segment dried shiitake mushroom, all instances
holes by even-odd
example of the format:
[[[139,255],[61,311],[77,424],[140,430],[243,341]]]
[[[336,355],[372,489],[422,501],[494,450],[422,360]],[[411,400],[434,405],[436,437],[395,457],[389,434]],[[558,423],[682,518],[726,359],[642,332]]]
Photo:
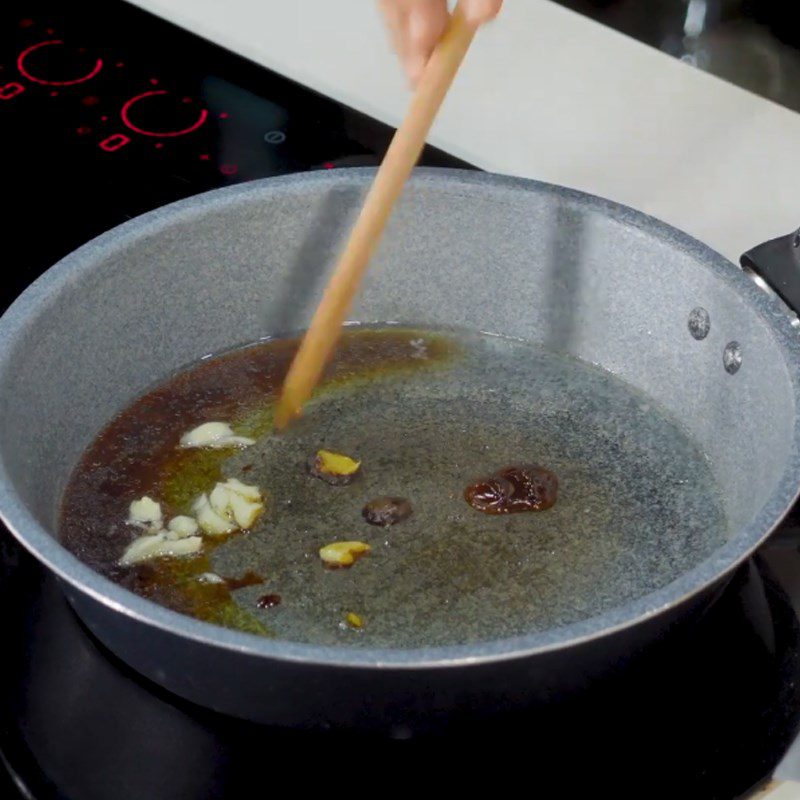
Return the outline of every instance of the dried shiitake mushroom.
[[[362,515],[369,524],[386,527],[396,524],[408,518],[412,512],[412,506],[409,500],[400,497],[388,496],[378,496],[367,503],[362,510]]]

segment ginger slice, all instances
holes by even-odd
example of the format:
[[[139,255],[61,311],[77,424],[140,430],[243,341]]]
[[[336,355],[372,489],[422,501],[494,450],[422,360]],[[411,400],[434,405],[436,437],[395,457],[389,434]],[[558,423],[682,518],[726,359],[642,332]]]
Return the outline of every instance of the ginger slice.
[[[320,557],[326,565],[334,567],[349,567],[359,558],[366,553],[370,552],[371,548],[369,544],[358,541],[340,541],[332,543],[321,548],[319,552]]]

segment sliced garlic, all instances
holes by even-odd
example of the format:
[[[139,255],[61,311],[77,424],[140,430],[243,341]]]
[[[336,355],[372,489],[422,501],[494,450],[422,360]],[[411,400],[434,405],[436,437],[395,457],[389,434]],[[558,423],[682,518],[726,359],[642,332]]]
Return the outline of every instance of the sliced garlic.
[[[162,513],[160,504],[148,496],[144,496],[141,498],[130,503],[129,510],[128,523],[136,526],[154,531],[160,530],[162,525]]]
[[[168,530],[172,533],[177,534],[177,538],[183,538],[195,535],[198,529],[198,524],[192,517],[182,515],[174,518],[168,523]]]
[[[209,501],[211,506],[216,513],[229,519],[233,517],[230,507],[230,500],[231,494],[227,488],[221,483],[217,483],[209,495]]]
[[[252,527],[264,509],[260,492],[257,487],[244,484],[234,479],[230,479],[226,483],[218,482],[209,496],[209,503],[214,512],[221,517],[234,521],[236,526],[242,529],[248,529]]]
[[[244,484],[244,483],[235,478],[229,478],[224,485],[229,489],[235,492],[248,500],[255,502],[261,502],[262,498],[261,492],[257,486]]]
[[[207,572],[202,574],[198,576],[197,580],[203,583],[214,584],[220,584],[225,583],[224,579],[218,575],[214,573]]]
[[[162,532],[154,534],[141,536],[133,541],[126,549],[119,561],[120,565],[127,566],[135,564],[158,556],[158,550],[165,540],[165,534]]]
[[[159,545],[156,555],[161,556],[179,556],[192,554],[200,551],[202,547],[202,538],[199,536],[190,536],[173,541],[166,539]]]
[[[248,437],[239,436],[235,435],[230,425],[224,422],[215,421],[204,423],[183,435],[179,441],[182,448],[223,448],[233,446],[244,447],[254,444],[255,440]]]
[[[192,508],[196,515],[197,522],[202,530],[209,535],[221,535],[233,532],[237,528],[236,524],[232,522],[224,516],[219,515],[210,504],[208,496],[204,493],[195,502]]]
[[[239,527],[246,530],[252,527],[265,508],[261,502],[251,502],[236,492],[229,490],[230,508],[234,518]]]
[[[163,530],[157,533],[145,535],[134,540],[125,551],[119,561],[119,565],[128,566],[160,557],[182,556],[198,552],[202,547],[202,538],[198,536],[192,536],[176,540],[169,540]]]

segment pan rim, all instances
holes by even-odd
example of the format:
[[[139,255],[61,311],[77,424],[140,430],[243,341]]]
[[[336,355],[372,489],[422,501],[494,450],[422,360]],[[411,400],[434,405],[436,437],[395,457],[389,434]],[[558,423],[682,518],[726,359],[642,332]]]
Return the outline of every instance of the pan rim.
[[[69,586],[111,610],[140,623],[201,644],[266,659],[307,664],[357,668],[394,669],[441,668],[476,665],[525,658],[586,643],[630,629],[686,601],[724,578],[753,554],[779,524],[800,493],[800,335],[791,323],[790,313],[780,300],[763,292],[737,266],[716,251],[666,223],[618,203],[575,190],[537,181],[466,170],[418,168],[411,177],[410,186],[432,185],[452,191],[458,188],[509,193],[524,191],[560,197],[651,235],[686,253],[717,275],[759,314],[784,354],[796,400],[792,447],[784,474],[756,518],[695,566],[658,590],[583,620],[534,633],[468,644],[407,649],[322,646],[260,637],[193,619],[136,595],[100,575],[63,547],[34,517],[17,494],[0,454],[0,519],[34,557]],[[163,206],[112,229],[67,255],[26,289],[0,319],[0,377],[4,372],[16,340],[46,311],[49,297],[93,267],[94,262],[125,244],[153,235],[179,221],[258,198],[280,196],[281,192],[306,191],[322,185],[350,184],[365,188],[376,171],[372,168],[353,168],[279,176],[218,189]]]

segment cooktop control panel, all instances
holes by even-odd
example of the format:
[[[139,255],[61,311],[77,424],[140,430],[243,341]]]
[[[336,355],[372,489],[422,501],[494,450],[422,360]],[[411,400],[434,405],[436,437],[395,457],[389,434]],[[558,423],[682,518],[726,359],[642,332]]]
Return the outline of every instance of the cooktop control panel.
[[[122,2],[14,2],[0,4],[0,144],[2,148],[5,201],[4,239],[14,251],[0,297],[0,311],[41,272],[65,254],[104,230],[154,207],[219,186],[301,170],[377,164],[392,134],[388,127]],[[430,148],[422,162],[434,165],[467,166]]]

